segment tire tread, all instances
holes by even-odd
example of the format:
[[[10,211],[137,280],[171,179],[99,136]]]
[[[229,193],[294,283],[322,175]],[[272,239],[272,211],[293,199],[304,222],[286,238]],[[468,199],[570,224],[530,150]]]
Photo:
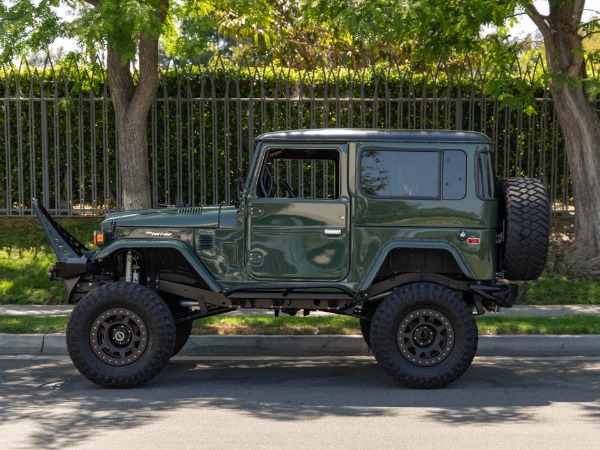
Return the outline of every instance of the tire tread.
[[[376,311],[371,326],[371,344],[376,360],[393,379],[411,388],[427,389],[444,387],[462,376],[470,366],[477,350],[478,336],[476,323],[471,309],[464,300],[448,288],[432,283],[413,283],[396,289],[384,300]],[[456,356],[450,356],[456,361],[452,364],[445,364],[448,359],[437,365],[428,367],[416,367],[401,355],[396,342],[396,332],[398,323],[410,309],[418,309],[424,305],[454,315],[456,319],[453,323],[456,339],[454,349],[460,353]],[[459,329],[463,330],[463,335],[459,342]]]
[[[504,204],[504,213],[506,222],[502,265],[507,279],[524,281],[537,279],[542,273],[546,264],[549,244],[550,218],[550,211],[546,191],[541,181],[533,178],[507,178],[502,184],[502,196]]]
[[[117,282],[101,286],[85,295],[76,305],[70,317],[67,327],[67,346],[68,352],[76,368],[89,380],[101,386],[111,388],[133,388],[141,386],[151,380],[165,367],[174,349],[175,339],[175,326],[173,317],[167,305],[157,294],[145,287],[137,284],[121,282]],[[141,359],[129,365],[120,367],[110,366],[102,362],[94,355],[89,342],[89,330],[86,326],[92,322],[99,312],[116,307],[137,308],[136,313],[142,314],[144,320],[153,323],[147,326],[150,341]],[[155,329],[155,336],[150,336],[150,326]]]

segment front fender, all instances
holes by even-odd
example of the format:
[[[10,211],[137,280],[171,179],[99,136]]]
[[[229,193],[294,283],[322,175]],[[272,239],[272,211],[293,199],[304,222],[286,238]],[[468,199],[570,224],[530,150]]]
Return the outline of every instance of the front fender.
[[[130,239],[124,239],[112,243],[98,251],[94,256],[94,260],[101,260],[111,256],[120,251],[124,250],[147,249],[173,249],[179,252],[196,272],[200,278],[204,281],[213,292],[223,292],[222,288],[214,279],[210,273],[187,245],[179,241],[175,240],[164,241],[152,240],[153,241]]]

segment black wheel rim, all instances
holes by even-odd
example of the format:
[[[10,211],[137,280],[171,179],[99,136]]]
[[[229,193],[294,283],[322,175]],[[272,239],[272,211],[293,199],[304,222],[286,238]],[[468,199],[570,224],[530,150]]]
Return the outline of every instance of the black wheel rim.
[[[146,349],[148,340],[147,329],[143,320],[133,311],[123,308],[117,308],[105,311],[94,320],[90,332],[90,342],[96,356],[102,361],[110,365],[119,366],[125,366],[133,363],[139,359]]]
[[[419,366],[434,366],[445,360],[451,353],[454,343],[454,331],[451,323],[445,315],[438,311],[429,308],[412,311],[401,320],[397,333],[398,346],[402,356],[410,362]]]

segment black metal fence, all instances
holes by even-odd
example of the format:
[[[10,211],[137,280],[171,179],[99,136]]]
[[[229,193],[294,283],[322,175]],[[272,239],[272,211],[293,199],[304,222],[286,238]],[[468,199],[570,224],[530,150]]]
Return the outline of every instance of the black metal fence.
[[[502,106],[501,101],[486,96],[486,70],[465,64],[441,66],[428,73],[416,73],[402,66],[352,71],[337,69],[300,72],[271,68],[166,68],[162,72],[160,88],[149,118],[149,160],[138,163],[150,165],[153,206],[184,202],[194,205],[232,203],[235,198],[235,180],[239,171],[246,174],[256,135],[268,131],[301,128],[339,127],[472,130],[486,133],[496,145],[495,164],[497,173],[502,177],[519,175],[540,177],[546,185],[556,214],[568,214],[571,194],[563,141],[556,118],[552,100],[535,69],[520,74],[532,86],[538,82],[537,97],[529,111]],[[98,65],[80,68],[76,64],[42,68],[4,69],[0,74],[0,215],[30,215],[32,198],[38,198],[53,214],[64,215],[104,214],[121,208],[114,114],[103,68]]]

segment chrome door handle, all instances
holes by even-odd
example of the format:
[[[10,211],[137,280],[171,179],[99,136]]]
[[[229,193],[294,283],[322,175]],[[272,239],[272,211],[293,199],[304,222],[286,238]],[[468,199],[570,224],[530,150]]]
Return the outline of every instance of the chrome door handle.
[[[332,228],[326,228],[325,230],[324,228],[323,234],[326,236],[331,236],[335,237],[343,235],[342,234],[342,229]]]

